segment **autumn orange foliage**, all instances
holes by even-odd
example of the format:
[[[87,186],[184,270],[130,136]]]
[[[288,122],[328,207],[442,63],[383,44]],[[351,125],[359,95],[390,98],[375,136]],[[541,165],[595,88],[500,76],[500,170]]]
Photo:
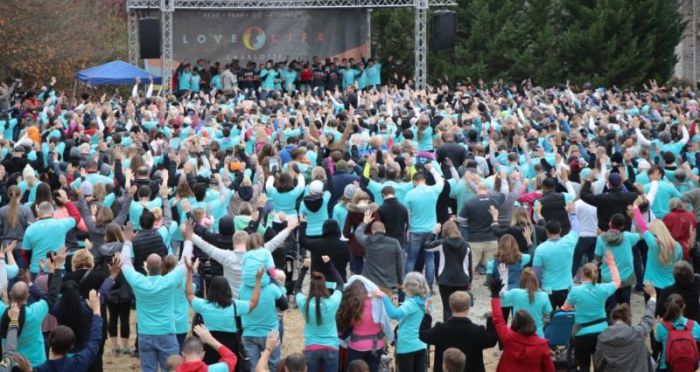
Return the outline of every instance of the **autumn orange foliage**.
[[[11,77],[19,77],[28,83],[48,81],[50,76],[56,76],[59,83],[67,84],[71,82],[78,70],[115,59],[126,59],[127,47],[126,25],[123,0],[0,0],[0,78],[5,80]]]

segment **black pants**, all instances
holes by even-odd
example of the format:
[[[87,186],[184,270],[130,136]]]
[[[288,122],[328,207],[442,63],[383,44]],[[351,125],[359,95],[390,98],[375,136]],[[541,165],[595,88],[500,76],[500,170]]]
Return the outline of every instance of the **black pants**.
[[[614,308],[617,304],[621,304],[625,303],[629,305],[631,297],[631,290],[632,290],[631,286],[622,287],[617,289],[614,294],[609,297],[606,301],[606,313],[609,314]]]
[[[453,286],[439,285],[439,290],[442,303],[443,311],[443,322],[450,318],[452,314],[449,305],[449,296],[453,293],[459,291],[468,291],[468,286],[457,287]]]
[[[574,336],[575,355],[576,361],[578,365],[579,371],[590,371],[591,358],[595,351],[598,337],[599,333],[580,336]]]
[[[552,291],[552,292],[549,296],[550,302],[553,309],[557,309],[559,307],[563,306],[566,300],[568,293],[569,289],[565,290],[560,290]]]
[[[107,302],[107,306],[109,311],[109,337],[117,337],[118,325],[119,327],[119,337],[124,338],[129,338],[130,332],[130,326],[129,322],[131,306],[130,302],[116,303]]]
[[[637,291],[643,289],[642,279],[644,276],[648,250],[645,240],[640,240],[633,248],[633,257],[634,273],[636,278],[638,278],[636,286]]]
[[[347,365],[349,366],[352,361],[357,360],[363,360],[368,364],[370,372],[378,372],[381,362],[382,353],[381,350],[371,351],[358,351],[347,348]]]
[[[423,372],[427,371],[427,353],[425,349],[417,351],[403,354],[397,354],[397,358],[398,372]]]
[[[598,237],[580,237],[575,248],[573,260],[572,271],[572,276],[576,276],[577,273],[581,266],[583,265],[582,260],[585,256],[586,263],[594,261],[594,254],[597,238]]]

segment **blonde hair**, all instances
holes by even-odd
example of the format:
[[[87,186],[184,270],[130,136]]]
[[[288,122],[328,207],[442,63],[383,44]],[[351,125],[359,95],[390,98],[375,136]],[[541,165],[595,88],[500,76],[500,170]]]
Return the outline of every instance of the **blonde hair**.
[[[89,269],[93,268],[94,264],[94,259],[91,253],[86,249],[81,249],[76,251],[71,262],[71,266],[73,271],[81,269]]]
[[[151,209],[151,212],[154,216],[154,220],[157,221],[161,219],[163,215],[162,210],[160,207],[153,207],[155,208]]]
[[[251,216],[253,211],[253,209],[250,203],[246,202],[241,202],[238,209],[238,214],[240,215],[247,216]]]
[[[522,207],[514,208],[511,216],[511,220],[510,225],[513,226],[519,226],[523,227],[528,226],[532,226],[528,213],[527,209]]]
[[[233,236],[232,241],[233,241],[233,245],[243,244],[247,244],[247,243],[249,239],[249,234],[245,231],[236,231]]]
[[[325,181],[326,177],[326,175],[325,170],[321,167],[317,166],[312,169],[311,174],[311,180],[314,180]]]
[[[672,260],[675,248],[677,243],[668,230],[668,229],[662,220],[655,219],[648,226],[648,230],[655,236],[657,244],[659,247],[659,253],[658,257],[660,262],[664,265],[668,264]]]
[[[411,272],[405,275],[403,286],[404,291],[408,297],[413,296],[426,297],[429,292],[429,288],[427,282],[425,278],[422,273],[416,272]]]
[[[598,278],[598,269],[596,264],[594,263],[588,263],[583,266],[582,271],[583,276],[588,279],[594,284],[597,282]]]
[[[262,237],[259,233],[254,233],[249,235],[247,243],[247,249],[248,251],[253,250],[260,248],[264,246],[264,241]]]

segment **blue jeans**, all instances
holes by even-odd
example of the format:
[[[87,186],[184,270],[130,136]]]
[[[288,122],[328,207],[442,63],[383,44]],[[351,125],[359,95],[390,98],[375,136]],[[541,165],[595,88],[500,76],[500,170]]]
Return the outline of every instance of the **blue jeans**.
[[[306,362],[308,372],[317,372],[322,371],[327,372],[334,371],[332,372],[338,371],[339,363],[339,354],[338,350],[331,350],[326,349],[322,350],[303,351]]]
[[[432,286],[435,274],[435,267],[434,252],[425,252],[423,245],[431,235],[429,231],[424,233],[410,233],[406,260],[405,271],[406,273],[414,271],[417,258],[420,254],[424,254],[425,268],[425,276],[429,286]]]
[[[351,253],[349,259],[349,265],[351,273],[359,275],[362,274],[364,265],[364,257],[362,256],[355,256],[355,255]]]
[[[139,334],[138,342],[138,346],[141,368],[141,372],[153,372],[157,371],[159,365],[161,371],[167,371],[167,358],[172,355],[178,355],[180,350],[177,338],[175,334],[161,335],[149,335]]]
[[[265,349],[266,337],[259,337],[243,336],[243,345],[245,349],[247,355],[250,359],[251,365],[255,368],[262,352]],[[275,371],[276,367],[280,360],[281,347],[279,345],[272,353],[268,362],[268,369],[271,371]]]

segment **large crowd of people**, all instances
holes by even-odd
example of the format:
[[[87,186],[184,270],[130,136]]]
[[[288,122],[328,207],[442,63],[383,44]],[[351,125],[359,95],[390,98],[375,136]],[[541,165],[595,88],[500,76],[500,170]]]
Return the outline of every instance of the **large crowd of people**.
[[[0,263],[0,334],[3,350],[0,371],[102,371],[106,355],[137,357],[142,371],[400,371],[486,371],[485,360],[497,344],[496,371],[553,371],[557,368],[585,371],[694,371],[698,365],[700,279],[697,222],[700,217],[700,116],[694,91],[651,84],[639,91],[563,85],[546,89],[525,81],[520,84],[445,81],[421,91],[398,79],[382,85],[380,64],[370,61],[340,61],[251,64],[183,64],[177,71],[177,95],[158,94],[137,82],[130,96],[86,94],[72,100],[51,81],[26,91],[18,80],[0,86],[0,232],[2,240]],[[470,312],[476,302],[489,303],[473,295],[476,286],[486,286],[492,298],[484,327]],[[285,314],[299,311],[304,334],[284,334]],[[303,349],[282,354],[284,340],[303,338]],[[644,293],[644,308],[631,308],[635,292]]]

